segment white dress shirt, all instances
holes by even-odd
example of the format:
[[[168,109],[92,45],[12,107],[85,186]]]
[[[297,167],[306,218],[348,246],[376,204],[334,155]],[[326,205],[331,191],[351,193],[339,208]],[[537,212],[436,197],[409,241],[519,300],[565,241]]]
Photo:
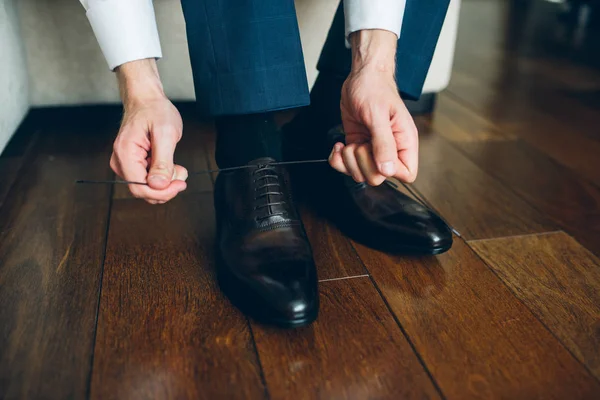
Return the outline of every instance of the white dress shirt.
[[[79,0],[86,9],[86,13],[103,53],[111,70],[127,62],[147,58],[160,58],[162,54],[152,0]],[[346,37],[355,31],[367,29],[383,29],[393,32],[399,37],[405,6],[406,0],[344,0],[345,28]]]

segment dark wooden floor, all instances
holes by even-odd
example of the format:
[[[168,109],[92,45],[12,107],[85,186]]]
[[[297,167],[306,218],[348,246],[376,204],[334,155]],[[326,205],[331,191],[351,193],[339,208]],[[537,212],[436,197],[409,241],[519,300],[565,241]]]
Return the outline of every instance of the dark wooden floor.
[[[454,74],[449,88],[440,97],[434,115],[416,119],[421,133],[421,170],[415,189],[463,234],[448,254],[421,258],[389,256],[349,241],[335,228],[303,206],[303,217],[314,249],[321,285],[321,316],[313,326],[289,332],[262,326],[244,318],[219,292],[214,277],[212,179],[208,175],[191,177],[188,191],[165,206],[152,206],[130,198],[123,187],[74,185],[77,178],[109,179],[112,175],[107,164],[120,113],[118,107],[33,110],[0,160],[0,398],[185,399],[296,399],[505,398],[600,399],[600,71],[587,67],[567,51],[535,52],[539,31],[519,25],[525,18],[503,1],[482,0],[463,3]],[[182,106],[185,123],[184,139],[176,158],[191,170],[201,170],[214,163],[210,155],[215,142],[210,127],[195,120],[189,107]]]

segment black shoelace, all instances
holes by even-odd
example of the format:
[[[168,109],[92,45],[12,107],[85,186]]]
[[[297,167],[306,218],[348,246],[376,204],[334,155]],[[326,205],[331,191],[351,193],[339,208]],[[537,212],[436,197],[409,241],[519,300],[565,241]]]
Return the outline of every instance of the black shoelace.
[[[286,205],[285,196],[281,187],[280,178],[272,163],[260,165],[253,171],[252,175],[254,185],[256,185],[254,189],[254,211],[258,211],[266,208],[267,212],[263,214],[259,214],[258,218],[261,219],[283,214],[283,211],[274,211],[274,206],[282,205]],[[280,210],[283,207],[276,207]]]
[[[269,195],[281,195],[281,187],[279,181],[279,177],[272,167],[279,165],[307,164],[312,163],[323,163],[329,161],[326,159],[316,159],[312,160],[304,160],[294,161],[274,162],[261,166],[253,173],[257,173],[260,168],[269,168],[272,173],[264,177],[273,177],[277,179],[277,190],[269,190],[263,195],[256,194],[255,199],[255,211],[264,207],[269,207],[268,216],[279,214],[272,213],[272,206],[277,205],[282,205],[286,201],[274,202],[270,201]],[[439,214],[432,205],[414,191],[408,184],[401,183],[411,194],[415,200],[432,212],[445,222],[458,237],[463,236]],[[147,183],[121,180],[78,180],[74,183],[83,184],[125,184],[148,185]],[[255,168],[255,165],[244,165],[242,166],[232,167],[220,169],[199,171],[190,173],[189,175],[196,175],[230,171],[248,168]],[[267,197],[266,203],[262,204],[258,204],[259,198]],[[270,184],[261,187],[275,186]],[[393,186],[397,187],[397,185],[389,181]]]
[[[94,180],[83,179],[75,181],[75,183],[80,184],[123,184],[148,185],[146,182],[141,182],[122,180]],[[226,168],[205,170],[193,172],[189,172],[189,176],[222,172],[230,171],[249,168],[254,168],[256,165],[241,165],[243,166],[230,167]],[[310,160],[287,161],[279,162],[272,162],[267,165],[271,165],[269,166],[284,165],[304,164],[319,163],[323,163],[328,162],[328,159],[312,159]]]

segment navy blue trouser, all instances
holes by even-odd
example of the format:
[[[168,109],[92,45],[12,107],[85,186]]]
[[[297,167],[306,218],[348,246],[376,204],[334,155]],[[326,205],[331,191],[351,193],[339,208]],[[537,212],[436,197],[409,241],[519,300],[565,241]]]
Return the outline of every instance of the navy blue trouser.
[[[187,32],[197,103],[202,114],[213,116],[254,113],[305,106],[310,102],[304,62],[294,4],[294,0],[182,0]],[[400,37],[398,42],[396,76],[398,87],[404,98],[419,99],[450,0],[407,0]],[[339,5],[318,63],[318,70],[344,77],[349,73],[351,64],[351,51],[345,47],[343,6]]]

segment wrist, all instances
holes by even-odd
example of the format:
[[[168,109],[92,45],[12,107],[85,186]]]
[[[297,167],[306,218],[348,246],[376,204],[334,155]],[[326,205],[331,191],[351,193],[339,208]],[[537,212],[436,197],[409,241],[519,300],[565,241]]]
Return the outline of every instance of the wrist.
[[[349,36],[352,52],[352,71],[355,72],[365,69],[371,69],[379,72],[393,75],[395,71],[395,58],[397,42],[397,36],[392,32],[386,30],[376,29],[362,30],[354,32]]]
[[[123,103],[125,107],[139,103],[141,103],[165,97],[163,89],[155,59],[143,59],[126,63],[120,66],[116,70],[120,92]]]

